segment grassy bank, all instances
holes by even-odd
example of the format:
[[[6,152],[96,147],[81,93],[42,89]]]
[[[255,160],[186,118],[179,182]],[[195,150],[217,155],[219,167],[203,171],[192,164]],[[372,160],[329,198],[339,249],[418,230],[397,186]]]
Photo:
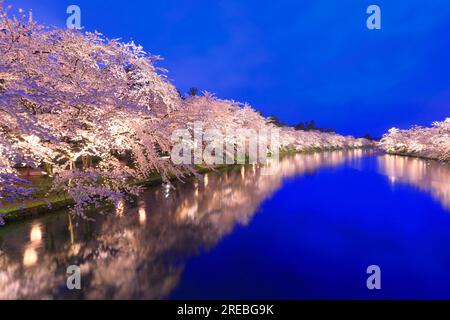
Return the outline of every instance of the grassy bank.
[[[8,223],[27,219],[39,217],[43,215],[65,209],[66,209],[75,202],[66,194],[60,195],[52,194],[54,195],[43,196],[50,189],[50,184],[46,185],[40,184],[38,186],[46,189],[39,192],[42,195],[37,199],[31,201],[27,201],[21,204],[15,204],[6,206],[0,209],[0,214],[4,215],[3,219]],[[141,181],[137,181],[134,183],[147,189],[161,185],[163,182],[162,178],[158,173],[154,173],[145,180]],[[225,171],[228,169],[236,167],[236,165],[222,165],[216,167],[213,169],[207,167],[199,166],[197,168],[197,173],[202,174],[213,171]],[[195,177],[192,174],[185,179],[191,179]],[[176,177],[171,177],[172,181],[176,180]],[[104,203],[106,207],[108,204]]]
[[[437,157],[430,156],[418,153],[410,152],[390,152],[386,151],[387,154],[391,155],[406,156],[404,157],[418,158],[420,159],[438,161],[444,163],[450,163],[450,158],[444,159],[444,160]]]
[[[51,179],[47,178],[37,179],[39,182],[35,183],[35,185],[43,190],[39,192],[39,200],[28,201],[22,204],[16,204],[4,207],[0,209],[0,214],[4,215],[4,219],[7,223],[38,217],[67,208],[74,203],[68,194],[60,194],[46,195],[51,185]],[[351,148],[341,149],[343,148],[309,148],[299,152],[294,149],[285,149],[280,152],[280,158],[300,153],[305,154],[343,150],[351,150]],[[163,181],[161,177],[158,173],[154,173],[144,181],[136,181],[136,185],[142,186],[145,189],[161,185]],[[223,165],[217,166],[213,169],[203,166],[198,166],[196,169],[199,174],[204,174],[211,171],[222,172],[229,170],[241,165],[232,164],[234,165]],[[191,176],[186,179],[191,179],[195,176]],[[176,180],[176,177],[172,177],[172,180]]]

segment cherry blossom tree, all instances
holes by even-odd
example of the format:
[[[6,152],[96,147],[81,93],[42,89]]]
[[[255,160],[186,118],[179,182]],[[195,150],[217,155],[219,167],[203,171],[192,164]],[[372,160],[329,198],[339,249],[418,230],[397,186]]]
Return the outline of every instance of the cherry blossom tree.
[[[397,128],[390,129],[388,133],[384,135],[379,144],[380,147],[389,153],[398,154],[405,154],[441,160],[444,161],[450,161],[450,117],[441,122],[434,122],[430,128],[427,128],[416,126],[408,130],[401,130]]]
[[[0,79],[2,79],[0,111],[4,115],[0,121],[0,129],[5,136],[1,151],[1,170],[17,176],[17,172],[11,169],[16,162],[36,167],[44,163],[50,165],[55,178],[54,189],[62,188],[75,198],[79,209],[92,201],[106,198],[115,202],[121,190],[125,188],[130,177],[141,177],[156,169],[166,178],[171,166],[169,161],[162,159],[159,154],[170,149],[167,128],[160,126],[160,120],[179,107],[181,100],[175,88],[160,74],[161,70],[153,66],[158,57],[148,56],[138,45],[105,39],[100,33],[81,33],[77,31],[43,27],[31,20],[25,21],[24,17],[9,17],[6,9],[1,9],[0,36]],[[81,173],[77,161],[86,158],[99,158],[99,164]],[[126,169],[119,165],[120,155],[129,151],[134,164]],[[87,189],[80,189],[81,182],[88,183],[90,194],[86,195]]]
[[[74,212],[84,217],[87,208],[99,207],[106,201],[119,206],[126,194],[138,194],[141,190],[137,185],[157,172],[167,184],[173,176],[180,178],[196,172],[195,167],[189,164],[174,165],[169,156],[175,142],[170,139],[175,129],[186,129],[193,133],[195,122],[201,122],[204,130],[214,130],[222,135],[243,129],[257,131],[275,129],[274,125],[249,105],[230,100],[222,100],[209,93],[191,95],[183,99],[165,75],[165,70],[155,66],[160,57],[147,54],[142,47],[132,42],[125,43],[116,39],[108,39],[99,33],[47,27],[39,24],[24,14],[15,15],[0,2],[0,202],[18,203],[34,197],[36,189],[16,170],[18,166],[40,169],[52,179],[53,185],[50,192],[64,193],[75,201]],[[322,133],[314,131],[302,132],[289,128],[281,128],[280,142],[281,148],[297,150],[345,148],[362,147],[364,141],[331,133]],[[232,146],[233,155],[237,147],[235,141],[224,141]]]

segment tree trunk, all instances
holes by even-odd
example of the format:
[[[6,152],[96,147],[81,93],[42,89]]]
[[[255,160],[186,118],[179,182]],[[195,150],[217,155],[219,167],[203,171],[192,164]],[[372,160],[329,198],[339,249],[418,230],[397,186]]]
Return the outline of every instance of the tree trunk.
[[[52,164],[46,162],[44,165],[45,165],[45,170],[48,176],[52,176],[53,174],[53,169]]]

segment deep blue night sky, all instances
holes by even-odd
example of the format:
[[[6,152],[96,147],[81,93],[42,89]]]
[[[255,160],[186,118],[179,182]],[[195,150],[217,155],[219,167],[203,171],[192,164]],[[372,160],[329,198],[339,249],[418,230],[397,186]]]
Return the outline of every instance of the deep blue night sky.
[[[168,69],[170,78],[183,92],[192,86],[215,93],[220,97],[247,102],[266,115],[274,114],[290,124],[305,120],[315,119],[319,126],[336,128],[340,133],[361,135],[367,132],[378,136],[392,126],[406,128],[414,124],[426,125],[449,116],[450,84],[450,2],[446,0],[360,0],[295,0],[291,1],[235,0],[144,1],[56,0],[8,0],[16,8],[33,9],[35,19],[46,24],[64,26],[67,18],[66,7],[71,4],[80,5],[82,12],[82,24],[88,31],[97,30],[111,38],[119,37],[142,44],[147,51],[165,58],[159,65]],[[372,4],[380,5],[382,12],[382,30],[367,30],[366,25],[366,8]]]

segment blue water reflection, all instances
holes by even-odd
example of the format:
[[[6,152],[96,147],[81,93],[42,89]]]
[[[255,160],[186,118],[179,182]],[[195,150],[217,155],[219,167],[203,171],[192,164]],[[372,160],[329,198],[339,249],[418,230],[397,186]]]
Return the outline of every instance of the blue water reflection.
[[[111,298],[163,299],[226,298],[272,299],[361,298],[377,299],[392,298],[450,298],[450,166],[435,162],[355,150],[356,151],[296,155],[283,159],[274,175],[262,175],[259,168],[252,166],[230,168],[226,172],[209,173],[204,178],[179,184],[174,191],[159,187],[148,191],[132,205],[123,204],[109,215],[96,217],[96,222],[80,221],[64,212],[33,221],[0,228],[0,298],[25,298],[88,299]],[[75,292],[65,289],[66,267],[71,264],[81,265],[83,290]],[[366,267],[373,264],[381,266],[381,290],[366,289]]]

